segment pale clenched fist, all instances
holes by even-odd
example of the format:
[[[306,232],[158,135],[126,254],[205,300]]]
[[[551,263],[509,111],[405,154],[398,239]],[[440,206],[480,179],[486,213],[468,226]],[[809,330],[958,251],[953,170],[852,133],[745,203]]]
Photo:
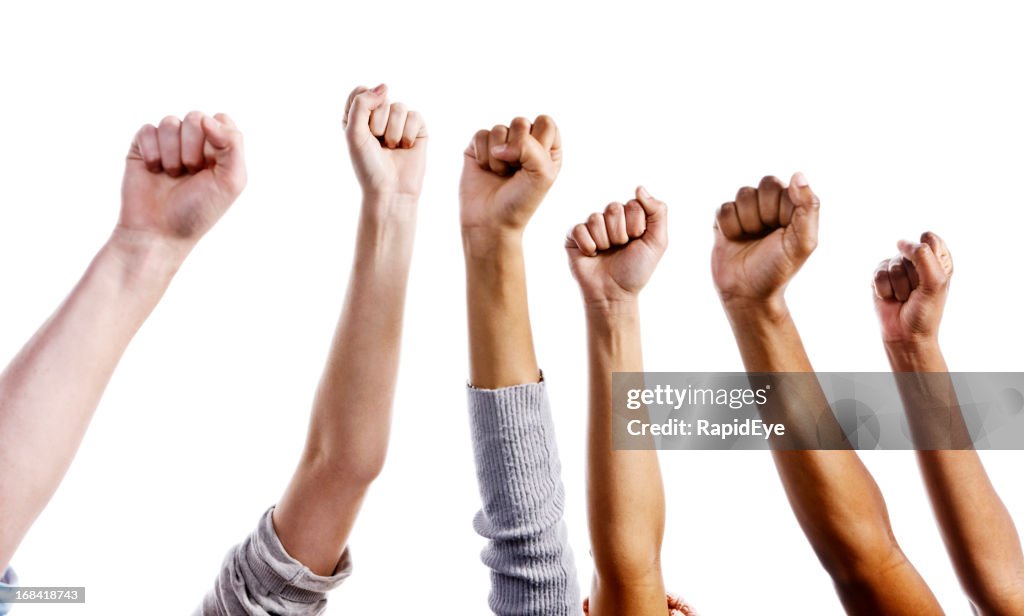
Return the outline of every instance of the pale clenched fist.
[[[374,198],[400,198],[414,201],[418,199],[421,191],[426,161],[427,129],[422,117],[418,112],[409,110],[403,103],[388,103],[386,85],[382,84],[372,89],[357,87],[350,95],[346,105],[344,123],[351,158],[359,182],[366,196]]]
[[[802,173],[795,173],[788,187],[775,177],[764,177],[757,188],[745,187],[739,190],[734,201],[723,204],[717,214],[715,224],[716,239],[712,257],[712,274],[722,302],[760,302],[781,296],[787,284],[817,246],[819,202]]]
[[[241,135],[230,118],[220,113],[211,117],[198,112],[191,112],[182,120],[168,115],[158,126],[144,125],[135,136],[128,154],[122,188],[122,207],[118,227],[123,231],[146,234],[186,244],[194,243],[216,223],[241,192],[247,182]]]
[[[875,305],[881,324],[884,343],[931,341],[936,340],[953,270],[952,257],[944,241],[934,233],[924,232],[919,243],[901,240],[898,244],[899,255],[881,262],[875,271],[874,277]]]
[[[624,204],[616,202],[609,204],[602,213],[594,213],[586,221],[573,227],[566,238],[566,247],[572,272],[580,286],[585,302],[603,304],[635,299],[652,274],[668,244],[666,204],[650,196],[644,187],[636,189],[636,197]]]
[[[509,230],[520,231],[524,228],[557,176],[561,165],[562,154],[559,132],[552,118],[541,115],[531,124],[526,118],[515,118],[508,127],[499,125],[490,130],[479,131],[465,152],[464,168],[460,185],[461,221],[464,232]]]

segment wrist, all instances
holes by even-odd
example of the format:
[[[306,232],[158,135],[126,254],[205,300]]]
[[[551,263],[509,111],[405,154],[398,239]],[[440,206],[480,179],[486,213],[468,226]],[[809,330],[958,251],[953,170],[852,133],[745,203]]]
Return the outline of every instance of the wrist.
[[[883,341],[884,347],[891,366],[896,372],[918,372],[945,371],[944,361],[937,337],[931,336],[909,340],[889,341]]]
[[[723,308],[731,321],[749,321],[753,320],[777,323],[788,319],[790,314],[783,295],[772,295],[764,298],[751,298],[734,296],[721,298]]]
[[[409,194],[383,191],[364,191],[361,210],[361,216],[365,221],[386,223],[391,221],[400,222],[415,222],[419,196],[418,194]]]
[[[630,297],[616,298],[584,299],[584,310],[588,322],[611,323],[623,321],[639,320],[639,301],[637,296]]]
[[[172,278],[194,246],[192,241],[166,237],[156,233],[117,226],[100,252],[100,256],[108,260],[118,270],[122,280],[132,284],[159,284],[164,285]]]
[[[494,228],[486,227],[463,227],[462,235],[464,255],[467,261],[502,259],[511,254],[521,254],[523,250],[523,230],[519,229],[498,227]]]

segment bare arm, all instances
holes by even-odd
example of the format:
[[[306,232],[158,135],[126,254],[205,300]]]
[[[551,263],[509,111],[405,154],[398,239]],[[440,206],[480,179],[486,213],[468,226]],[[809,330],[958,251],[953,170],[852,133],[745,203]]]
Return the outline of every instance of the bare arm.
[[[406,289],[413,245],[416,208],[421,188],[427,145],[427,132],[420,116],[399,104],[388,104],[384,85],[373,89],[357,88],[350,97],[346,112],[346,132],[355,169],[364,192],[356,235],[355,254],[346,297],[327,362],[314,401],[308,436],[302,459],[273,515],[274,528],[289,554],[319,576],[335,574],[367,489],[382,469],[387,449],[398,366]]]
[[[784,288],[815,248],[817,237],[818,201],[801,174],[797,174],[788,188],[771,176],[763,179],[758,189],[741,188],[735,201],[721,206],[716,222],[716,241],[712,265],[715,281],[734,332],[747,372],[812,372],[812,367],[784,301]],[[772,451],[776,466],[794,512],[817,555],[832,577],[845,608],[854,614],[936,614],[942,611],[930,590],[903,554],[893,536],[883,498],[872,477],[852,450]],[[825,405],[820,388],[803,388],[792,399],[785,388],[773,392],[777,404],[799,424],[798,416],[803,409]]]
[[[163,295],[177,269],[200,237],[218,220],[246,184],[240,134],[226,116],[208,117],[193,111],[183,122],[168,116],[158,128],[147,124],[135,137],[126,162],[120,220],[114,232],[65,301],[12,361],[0,378],[0,469],[0,494],[5,495],[0,506],[0,570],[4,569],[27,531],[59,485],[76,452],[106,386],[127,345]]]
[[[636,198],[625,204],[615,203],[573,228],[566,243],[573,272],[580,285],[586,309],[590,382],[587,469],[588,519],[595,570],[588,612],[595,616],[611,614],[665,615],[666,597],[660,560],[665,518],[664,493],[656,450],[614,450],[612,444],[613,418],[612,372],[639,372],[643,370],[638,302],[639,293],[656,266],[667,245],[667,211],[665,205],[638,188]]]
[[[961,584],[979,614],[1024,614],[1024,556],[1014,522],[992,485],[978,455],[961,433],[966,432],[956,396],[938,341],[938,331],[953,269],[952,257],[943,240],[933,233],[924,233],[920,243],[899,242],[901,255],[883,262],[875,272],[875,303],[882,327],[883,342],[898,385],[911,431],[918,443],[919,466],[949,554]]]

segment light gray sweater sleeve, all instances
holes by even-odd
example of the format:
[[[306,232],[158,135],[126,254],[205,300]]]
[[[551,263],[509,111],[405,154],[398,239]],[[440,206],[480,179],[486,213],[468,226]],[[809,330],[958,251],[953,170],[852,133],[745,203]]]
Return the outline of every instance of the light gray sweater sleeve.
[[[501,616],[548,616],[577,615],[582,612],[576,571],[563,517],[565,496],[551,413],[544,382],[491,390],[468,388],[469,408],[478,480],[483,506],[474,519],[475,530],[489,541],[482,554],[483,561],[491,570],[492,586],[489,599],[490,610]]]
[[[328,576],[317,575],[287,553],[274,529],[271,509],[265,512],[256,529],[241,543],[232,548],[225,558],[215,584],[192,616],[320,616],[326,608],[327,593],[339,585],[350,575],[352,567],[348,549],[343,553],[334,575]]]

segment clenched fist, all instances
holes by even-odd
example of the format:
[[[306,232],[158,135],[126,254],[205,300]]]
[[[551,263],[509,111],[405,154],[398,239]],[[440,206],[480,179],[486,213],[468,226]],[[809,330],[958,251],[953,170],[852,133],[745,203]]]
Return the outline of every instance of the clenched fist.
[[[225,115],[206,116],[198,112],[191,112],[182,120],[168,115],[157,127],[146,125],[135,136],[128,154],[122,188],[122,206],[118,227],[119,231],[165,240],[188,249],[212,227],[239,195],[247,182],[241,135],[232,120]]]
[[[764,177],[757,188],[745,187],[739,190],[734,201],[723,204],[717,214],[715,225],[716,239],[712,257],[713,278],[723,303],[758,303],[781,298],[786,286],[817,246],[819,202],[802,173],[795,173],[788,187],[775,177]]]
[[[579,284],[585,302],[589,304],[607,304],[635,299],[652,274],[667,246],[667,206],[651,196],[642,186],[636,190],[636,197],[625,204],[615,202],[608,205],[602,213],[594,213],[584,222],[573,227],[566,238],[566,247],[573,276]]]
[[[953,261],[944,241],[934,233],[924,232],[919,243],[901,240],[898,244],[899,255],[881,262],[874,274],[875,305],[881,324],[884,343],[901,343],[936,340],[953,270]]]
[[[551,118],[541,115],[532,124],[525,118],[515,118],[508,127],[499,125],[490,130],[479,131],[465,152],[464,168],[460,185],[461,221],[464,234],[479,231],[522,231],[556,178],[561,165],[562,153],[558,129]]]
[[[372,89],[357,87],[350,95],[346,105],[344,123],[349,150],[357,177],[365,196],[383,199],[395,198],[414,201],[418,200],[421,191],[426,161],[427,130],[422,117],[418,112],[409,110],[403,103],[388,103],[386,85],[382,84]]]

